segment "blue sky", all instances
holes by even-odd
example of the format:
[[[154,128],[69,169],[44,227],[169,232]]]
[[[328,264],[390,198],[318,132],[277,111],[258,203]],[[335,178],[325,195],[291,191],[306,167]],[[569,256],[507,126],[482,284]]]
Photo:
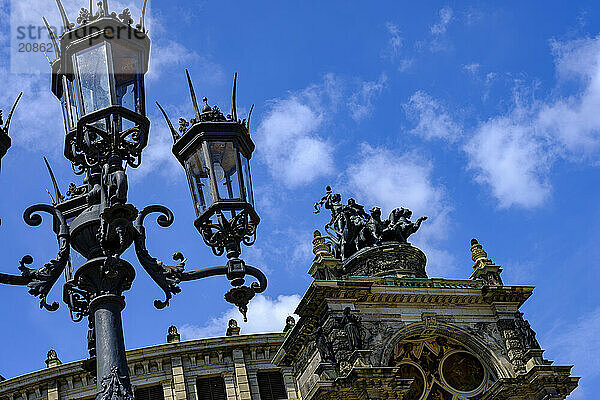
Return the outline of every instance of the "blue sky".
[[[262,218],[256,245],[243,251],[244,259],[268,272],[270,289],[250,306],[249,324],[242,324],[242,333],[282,329],[283,321],[308,286],[312,231],[326,223],[327,216],[312,214],[312,204],[322,196],[328,183],[345,198],[352,196],[367,206],[380,205],[386,214],[396,206],[409,206],[416,214],[431,217],[412,241],[427,253],[429,276],[467,279],[471,272],[469,239],[477,237],[493,260],[503,266],[505,283],[536,285],[534,295],[523,308],[550,360],[575,366],[574,372],[584,378],[573,398],[596,398],[600,390],[600,306],[597,292],[600,227],[598,157],[600,150],[600,5],[592,1],[564,2],[396,2],[253,2],[173,0],[151,4],[148,26],[153,44],[146,99],[153,127],[140,169],[130,171],[129,201],[139,208],[152,203],[167,204],[176,214],[175,224],[167,230],[148,223],[149,250],[165,262],[175,250],[185,253],[190,270],[224,263],[210,253],[193,227],[194,214],[183,171],[170,152],[170,136],[153,102],[159,100],[173,119],[193,116],[183,69],[189,68],[199,96],[207,96],[210,103],[228,109],[233,72],[239,72],[239,114],[246,114],[253,103],[252,134],[257,146],[252,165],[257,209]],[[20,90],[26,92],[10,129],[14,145],[3,161],[0,182],[2,272],[16,272],[20,257],[32,253],[38,266],[56,255],[56,246],[48,221],[38,228],[27,227],[20,217],[29,204],[50,201],[44,189],[51,187],[41,156],[47,156],[63,189],[76,180],[62,155],[63,131],[59,102],[50,95],[47,63],[42,53],[17,54],[16,26],[40,22],[43,14],[56,26],[59,18],[52,0],[0,1],[0,50],[1,108],[7,110]],[[222,299],[229,283],[219,278],[185,284],[168,309],[156,311],[151,302],[162,294],[140,268],[124,312],[126,345],[131,349],[165,342],[168,325],[176,324],[186,339],[224,334],[228,317],[239,315]],[[55,313],[40,311],[36,300],[19,287],[1,287],[0,312],[4,328],[0,332],[0,375],[11,377],[44,367],[45,352],[53,347],[64,362],[86,358],[86,323],[72,324],[64,305]],[[129,6],[136,19],[141,4],[111,1],[114,12]],[[72,20],[83,1],[65,0]],[[58,284],[50,299],[60,299],[62,290]],[[131,250],[124,256],[136,261]]]

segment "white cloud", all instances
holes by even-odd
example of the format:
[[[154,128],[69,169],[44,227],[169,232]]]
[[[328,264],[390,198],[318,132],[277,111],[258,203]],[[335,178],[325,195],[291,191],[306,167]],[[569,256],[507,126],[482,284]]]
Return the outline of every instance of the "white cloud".
[[[408,153],[396,153],[389,149],[373,147],[367,144],[363,144],[357,162],[349,166],[346,175],[346,181],[347,190],[355,195],[357,199],[367,199],[370,204],[380,206],[384,216],[395,208],[402,206],[409,208],[413,211],[415,218],[422,215],[426,215],[430,218],[424,222],[421,230],[410,239],[428,255],[428,273],[432,276],[444,274],[446,276],[454,269],[453,257],[447,252],[440,248],[441,241],[445,238],[448,232],[450,208],[446,201],[444,189],[441,185],[437,185],[432,181],[433,168],[432,164],[414,152]]]
[[[483,123],[477,130],[474,137],[470,139],[464,148],[470,158],[469,167],[475,170],[475,178],[477,182],[489,186],[499,202],[499,207],[506,208],[514,205],[528,208],[532,208],[543,204],[550,194],[551,190],[548,175],[552,158],[549,154],[544,142],[536,136],[534,127],[526,122],[527,117],[518,117],[523,111],[515,110],[512,114],[495,118]]]
[[[280,295],[275,299],[262,295],[257,295],[250,303],[248,307],[248,322],[244,323],[241,315],[236,307],[233,307],[220,316],[212,318],[205,326],[201,327],[189,324],[184,325],[179,328],[183,340],[188,340],[201,338],[225,336],[229,320],[234,318],[237,322],[241,329],[240,334],[247,334],[273,332],[281,332],[285,326],[285,321],[287,317],[293,314],[301,298],[297,293],[293,295]]]
[[[136,169],[129,172],[132,181],[141,180],[151,175],[157,174],[169,178],[166,182],[180,181],[183,179],[184,169],[175,157],[172,152],[173,141],[171,133],[163,116],[156,111],[156,105],[151,103],[150,107],[154,112],[148,116],[151,121],[151,129],[149,135],[148,144],[142,155],[142,164]],[[167,107],[167,112],[172,123],[177,127],[175,115],[183,115],[183,113],[170,112],[170,110],[179,110],[182,108]]]
[[[538,128],[544,135],[553,137],[557,144],[566,150],[566,157],[581,160],[597,159],[600,148],[600,87],[600,36],[594,39],[584,39],[563,43],[553,42],[553,49],[557,59],[557,71],[559,78],[559,84],[571,79],[576,79],[584,88],[579,95],[560,99],[554,102],[542,105],[534,121]]]
[[[441,35],[445,33],[450,22],[451,22],[453,15],[453,10],[447,6],[439,10],[439,14],[440,18],[439,21],[430,28],[432,35]]]
[[[408,59],[408,58],[400,61],[400,65],[398,67],[398,71],[400,72],[404,72],[410,69],[414,64],[414,61],[416,61],[412,58]]]
[[[579,93],[544,102],[536,101],[526,103],[516,95],[514,107],[504,115],[492,118],[480,124],[471,140],[464,147],[470,159],[469,165],[475,172],[477,181],[489,186],[502,207],[518,206],[529,208],[540,206],[550,196],[552,188],[549,177],[552,165],[559,157],[570,161],[596,163],[600,150],[600,58],[600,37],[570,41],[563,43],[553,42],[552,46],[556,59],[558,83],[559,88],[574,80],[580,87]]]
[[[398,61],[398,69],[400,72],[404,72],[411,68],[414,63],[414,58],[408,57],[402,57],[402,50],[404,46],[404,39],[401,35],[400,28],[395,24],[387,21],[386,25],[386,29],[389,35],[388,43],[386,47],[382,52],[382,56],[394,62]]]
[[[392,58],[398,56],[403,45],[403,39],[400,33],[398,26],[390,22],[386,23],[386,28],[390,36],[389,40],[389,44],[390,54]]]
[[[463,65],[463,69],[468,72],[474,75],[478,73],[480,69],[481,65],[478,63],[470,63],[472,64]]]
[[[282,183],[289,188],[293,188],[307,184],[322,176],[328,176],[334,172],[333,145],[319,133],[325,122],[324,110],[333,108],[332,104],[336,104],[339,96],[339,92],[335,78],[329,74],[321,85],[314,85],[298,93],[292,93],[287,98],[271,100],[270,108],[260,124],[256,134],[257,150],[258,155],[267,165],[274,179]]]
[[[151,51],[151,54],[148,73],[146,76],[149,81],[157,81],[161,75],[166,69],[179,66],[180,67],[188,63],[193,59],[198,57],[196,53],[189,50],[179,43],[170,40],[166,40],[161,43],[153,44]],[[183,79],[183,74],[181,74],[180,79]]]
[[[461,128],[452,118],[445,109],[439,102],[423,91],[417,91],[411,97],[408,102],[403,106],[406,113],[411,120],[417,122],[417,126],[409,132],[429,140],[435,138],[442,138],[454,143],[461,135]]]
[[[23,91],[23,96],[14,114],[10,129],[10,134],[13,140],[13,145],[33,151],[42,151],[56,155],[60,153],[64,139],[64,128],[60,103],[58,99],[51,93],[49,74],[21,75],[13,74],[0,68],[0,80],[3,84],[3,89],[0,95],[0,108],[8,113],[19,92]]]
[[[350,116],[357,122],[369,116],[373,109],[373,101],[382,92],[386,85],[387,79],[386,75],[382,74],[378,81],[365,81],[360,83],[359,89],[352,94],[348,103],[348,107],[350,112]]]

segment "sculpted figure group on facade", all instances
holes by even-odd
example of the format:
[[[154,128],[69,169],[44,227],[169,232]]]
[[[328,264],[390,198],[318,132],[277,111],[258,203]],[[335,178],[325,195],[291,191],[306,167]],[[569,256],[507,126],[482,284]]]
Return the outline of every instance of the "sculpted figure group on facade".
[[[381,219],[381,209],[377,207],[370,208],[368,215],[364,210],[364,206],[357,204],[353,198],[348,199],[347,204],[342,204],[340,194],[334,194],[330,186],[327,186],[325,195],[319,202],[315,203],[315,213],[319,213],[323,207],[331,212],[331,221],[325,225],[325,229],[330,236],[332,241],[334,256],[343,260],[351,256],[358,251],[381,243],[393,241],[401,243],[407,243],[408,238],[420,228],[421,224],[428,217],[422,216],[415,222],[411,222],[412,211],[402,207],[394,209],[386,220]]]
[[[350,352],[363,349],[361,318],[358,316],[353,314],[350,307],[346,307],[341,318],[335,325],[335,329],[339,329],[343,331],[347,348]],[[335,355],[336,351],[332,343],[325,332],[324,327],[319,326],[312,335],[317,349],[323,362],[336,363],[338,362]]]

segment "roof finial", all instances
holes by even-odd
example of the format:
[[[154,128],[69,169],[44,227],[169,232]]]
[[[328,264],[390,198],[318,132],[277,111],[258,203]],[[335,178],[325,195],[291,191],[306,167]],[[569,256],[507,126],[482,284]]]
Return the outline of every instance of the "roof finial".
[[[109,16],[109,11],[108,0],[103,0],[101,1],[103,8],[104,14],[105,16]]]
[[[204,105],[202,111],[202,113],[210,112],[212,109],[208,103],[207,101],[207,97],[203,97],[203,101]]]
[[[228,323],[228,327],[226,331],[226,336],[230,337],[231,336],[238,336],[240,333],[240,328],[237,321],[234,319],[230,319]]]
[[[61,2],[61,0],[56,0],[57,5],[59,9],[63,23],[65,31],[66,31],[70,30],[72,25],[71,24],[68,19],[67,15]]]
[[[479,268],[480,264],[487,265],[492,265],[493,263],[488,257],[487,251],[484,251],[482,246],[476,239],[472,239],[471,244],[472,260],[475,262],[474,269]]]
[[[190,91],[190,93],[197,121],[201,120],[200,119],[200,113],[195,93],[191,79],[189,73],[189,72],[186,68],[186,74]]]
[[[157,101],[156,103],[163,115],[167,123],[172,135],[174,142],[178,140],[180,136],[172,124],[165,111],[162,107]]]
[[[237,88],[237,72],[235,72],[232,93],[232,110],[231,114],[233,121],[237,122],[238,118],[237,117],[237,106],[236,102]]]
[[[320,257],[321,258],[326,257],[331,258],[334,256],[331,254],[330,247],[326,242],[326,238],[322,236],[321,232],[315,229],[314,234],[314,238],[312,242],[313,246],[313,254],[315,254],[315,260]]]
[[[62,365],[62,363],[58,357],[56,352],[53,348],[47,352],[47,358],[45,362],[47,366],[47,368],[50,368]]]
[[[167,342],[170,343],[179,343],[181,339],[181,338],[180,334],[179,334],[176,326],[172,325],[168,328]]]

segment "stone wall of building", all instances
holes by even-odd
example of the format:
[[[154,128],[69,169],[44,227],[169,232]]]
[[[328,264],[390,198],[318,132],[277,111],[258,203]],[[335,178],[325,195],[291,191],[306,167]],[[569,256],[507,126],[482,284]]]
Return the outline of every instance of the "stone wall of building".
[[[291,369],[278,367],[272,364],[272,358],[283,341],[284,333],[269,333],[271,334],[241,335],[170,343],[128,351],[127,356],[133,390],[161,385],[165,400],[198,400],[196,383],[199,378],[219,376],[224,380],[228,400],[260,400],[257,374],[264,371],[281,371],[289,399],[297,399],[296,385]],[[82,369],[82,361],[48,367],[49,368],[0,382],[0,400],[52,400],[93,399],[96,393],[96,384],[92,376]]]

